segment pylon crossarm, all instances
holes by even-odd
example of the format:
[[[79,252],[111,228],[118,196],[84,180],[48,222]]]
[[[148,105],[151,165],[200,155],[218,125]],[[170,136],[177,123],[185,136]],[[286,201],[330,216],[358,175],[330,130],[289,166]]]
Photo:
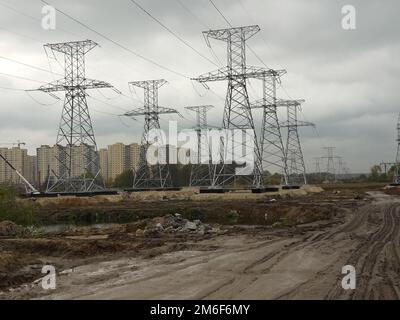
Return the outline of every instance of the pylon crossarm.
[[[250,108],[253,109],[269,107],[273,107],[276,105],[269,104],[265,104],[264,99],[260,99],[255,101],[254,101],[250,103]]]
[[[229,71],[227,67],[226,67],[201,75],[197,78],[193,78],[190,80],[194,80],[197,81],[201,83],[204,82],[219,81],[226,80],[229,73]]]
[[[304,121],[297,121],[297,123],[295,124],[289,124],[286,122],[281,123],[280,126],[283,127],[295,127],[293,126],[301,127],[310,126],[315,128],[317,126],[313,123]]]
[[[86,40],[82,41],[76,41],[61,43],[47,44],[43,46],[52,50],[63,53],[70,53],[71,51],[72,50],[79,51],[79,53],[85,54],[91,50],[98,45],[97,43],[91,40]]]
[[[246,78],[254,78],[273,77],[279,77],[287,73],[287,71],[285,70],[279,70],[267,69],[262,67],[250,66],[246,66],[246,72],[245,74]]]
[[[177,111],[171,108],[159,107],[158,107],[156,111],[154,110],[148,110],[150,109],[146,107],[142,107],[135,110],[134,110],[124,113],[124,116],[132,117],[136,116],[145,115],[149,115],[168,114],[174,114],[178,113]]]
[[[221,81],[229,79],[236,80],[241,80],[244,78],[252,78],[275,77],[279,77],[285,74],[287,70],[278,70],[268,69],[260,67],[250,66],[246,66],[246,73],[238,73],[234,70],[227,67],[221,68],[217,70],[201,75],[199,77],[190,79],[200,82],[204,82]]]
[[[159,88],[164,85],[168,83],[166,80],[162,79],[157,79],[159,80],[151,80],[135,81],[127,83],[130,85],[142,88],[146,88],[150,86],[155,86],[153,87]]]
[[[234,28],[226,29],[221,29],[204,31],[203,33],[207,38],[211,38],[219,40],[227,40],[233,36],[231,35],[238,34],[243,35],[244,39],[243,38],[244,41],[250,38],[258,32],[260,31],[260,27],[257,25],[252,25],[250,26],[246,26]]]
[[[91,89],[110,88],[113,86],[107,82],[89,79],[82,79],[82,81],[76,80],[77,84],[73,83],[65,82],[65,80],[58,80],[40,87],[39,88],[38,90],[41,91],[49,93],[49,92],[64,91],[80,89],[86,90],[87,89]]]

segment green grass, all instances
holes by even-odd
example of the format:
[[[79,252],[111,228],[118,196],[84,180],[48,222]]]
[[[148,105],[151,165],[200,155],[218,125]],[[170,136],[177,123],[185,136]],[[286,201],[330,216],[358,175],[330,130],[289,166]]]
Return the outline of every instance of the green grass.
[[[17,201],[17,191],[14,187],[6,185],[0,185],[0,221],[8,220],[13,222],[24,226],[33,225],[37,223],[35,214],[37,210],[36,206],[32,204],[24,203]]]
[[[319,184],[323,189],[327,191],[330,190],[338,190],[345,189],[357,191],[367,191],[381,188],[388,184],[388,182],[371,182],[367,181],[369,182],[355,182],[341,183],[323,184]]]

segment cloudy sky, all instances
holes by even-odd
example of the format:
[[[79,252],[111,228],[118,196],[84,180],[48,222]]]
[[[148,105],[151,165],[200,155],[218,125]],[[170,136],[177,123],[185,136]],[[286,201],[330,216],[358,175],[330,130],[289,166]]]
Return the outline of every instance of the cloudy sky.
[[[262,30],[247,42],[268,67],[287,70],[277,94],[282,98],[302,98],[306,100],[300,118],[317,124],[317,129],[301,128],[301,137],[308,170],[314,170],[313,158],[323,156],[323,146],[334,146],[336,154],[343,157],[352,172],[367,172],[372,164],[382,161],[394,161],[397,114],[400,110],[400,24],[398,20],[400,5],[399,0],[213,0],[215,4],[233,26],[258,24]],[[161,124],[165,127],[169,120],[178,119],[180,129],[194,126],[194,114],[184,110],[185,105],[213,104],[215,108],[209,115],[210,125],[221,126],[226,83],[211,83],[212,92],[187,79],[216,69],[215,65],[192,50],[170,34],[129,0],[102,1],[96,0],[47,0],[52,5],[130,50],[186,77],[181,76],[148,62],[59,13],[56,16],[56,30],[44,30],[41,25],[43,3],[39,0],[0,0],[0,145],[18,140],[26,142],[31,154],[40,144],[54,144],[63,102],[39,92],[26,93],[20,89],[33,89],[60,76],[32,68],[29,65],[63,74],[61,56],[46,55],[42,45],[48,43],[90,39],[101,45],[86,56],[88,77],[110,82],[125,95],[120,95],[111,90],[92,90],[88,99],[99,148],[115,142],[131,143],[139,141],[143,123],[142,119],[133,120],[117,116],[140,105],[143,94],[141,90],[129,91],[128,81],[165,78],[169,83],[160,90],[159,105],[176,108],[184,117],[164,116]],[[204,29],[228,27],[226,22],[208,0],[136,0],[149,12],[208,59],[226,64],[226,48],[222,42],[212,41],[213,53],[207,46],[201,33]],[[356,30],[343,30],[341,7],[351,3],[356,9]],[[254,80],[249,91],[252,100],[261,97],[261,85]],[[256,56],[247,51],[248,64],[262,66]],[[255,119],[260,121],[260,114],[255,112]],[[28,64],[17,64],[9,59]]]

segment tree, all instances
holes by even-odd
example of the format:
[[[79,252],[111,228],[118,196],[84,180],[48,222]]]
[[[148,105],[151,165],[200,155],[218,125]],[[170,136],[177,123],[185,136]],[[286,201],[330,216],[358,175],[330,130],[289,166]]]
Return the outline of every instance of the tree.
[[[116,177],[114,180],[113,186],[115,187],[122,188],[132,188],[133,184],[134,177],[134,173],[133,170],[126,170]]]
[[[370,180],[375,181],[379,181],[380,179],[382,169],[381,168],[379,165],[375,165],[371,167],[370,172],[371,172],[370,176]]]

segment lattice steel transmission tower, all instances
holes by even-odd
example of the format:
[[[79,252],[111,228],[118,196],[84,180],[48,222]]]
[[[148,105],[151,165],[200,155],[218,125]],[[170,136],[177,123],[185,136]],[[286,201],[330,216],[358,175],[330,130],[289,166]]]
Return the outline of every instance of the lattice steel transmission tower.
[[[228,86],[223,117],[223,128],[227,132],[234,129],[242,130],[244,135],[247,129],[251,131],[254,148],[250,148],[242,139],[238,139],[237,135],[230,137],[226,136],[222,139],[223,149],[221,156],[221,163],[215,171],[211,186],[212,188],[219,187],[229,184],[234,183],[239,176],[254,188],[258,188],[262,187],[262,170],[261,155],[249,101],[246,82],[248,78],[258,77],[264,73],[270,72],[261,68],[249,67],[246,64],[246,41],[261,30],[258,25],[249,26],[225,29],[204,31],[203,33],[208,43],[210,38],[223,41],[227,43],[227,66],[213,72],[208,73],[192,80],[196,80],[202,83],[213,81],[228,81]],[[250,154],[254,160],[254,167],[251,175],[242,174],[244,171],[235,172],[235,166],[227,164],[229,158],[237,159],[241,156],[248,157]]]
[[[397,146],[396,163],[394,178],[394,181],[392,181],[396,184],[400,184],[400,112],[398,116],[397,129]]]
[[[263,84],[263,98],[251,104],[251,108],[263,108],[263,113],[261,129],[260,144],[262,160],[262,165],[263,171],[267,170],[271,172],[274,170],[278,169],[283,178],[283,183],[287,185],[288,183],[288,179],[287,164],[285,154],[285,150],[282,137],[280,125],[277,113],[277,108],[276,85],[282,75],[286,73],[286,70],[269,70],[269,73],[264,73],[261,77]]]
[[[40,87],[38,90],[49,93],[60,91],[65,91],[65,99],[56,143],[57,147],[60,151],[56,160],[58,164],[59,172],[51,172],[49,178],[46,192],[89,192],[103,190],[105,185],[100,176],[99,157],[97,151],[97,147],[91,119],[86,99],[86,89],[112,88],[110,84],[103,81],[94,80],[86,78],[85,71],[85,54],[98,45],[90,40],[81,41],[51,44],[46,44],[44,47],[64,54],[65,72],[64,78]]]
[[[152,80],[130,82],[129,85],[139,87],[144,89],[144,107],[123,114],[128,117],[145,116],[144,130],[141,141],[139,163],[138,168],[135,172],[133,186],[134,189],[146,189],[167,188],[172,187],[172,184],[169,167],[169,160],[167,154],[170,150],[171,146],[167,146],[165,141],[157,141],[160,146],[156,151],[158,159],[157,164],[150,164],[147,160],[147,154],[150,147],[162,136],[158,134],[158,138],[149,134],[151,130],[161,130],[160,125],[159,118],[161,114],[174,114],[179,113],[175,110],[170,108],[160,107],[158,103],[158,89],[168,82],[164,79]]]
[[[207,112],[214,107],[210,105],[204,105],[200,106],[190,106],[185,108],[196,113],[196,125],[195,129],[197,133],[197,138],[196,163],[192,164],[191,171],[190,182],[190,186],[210,186],[212,183],[213,174],[212,157],[208,135]]]
[[[320,178],[321,174],[320,163],[321,158],[317,157],[314,158],[315,164],[315,172]]]
[[[299,127],[310,126],[316,126],[312,123],[298,120],[298,110],[301,106],[304,100],[278,100],[277,106],[287,108],[287,122],[281,125],[287,128],[287,137],[285,155],[288,168],[288,184],[307,184],[305,164],[300,141],[298,130]]]
[[[335,166],[335,159],[339,159],[339,157],[335,156],[334,155],[334,151],[335,147],[324,147],[327,153],[327,156],[321,158],[323,159],[327,159],[327,165],[326,180],[335,182],[337,179],[337,174]]]

